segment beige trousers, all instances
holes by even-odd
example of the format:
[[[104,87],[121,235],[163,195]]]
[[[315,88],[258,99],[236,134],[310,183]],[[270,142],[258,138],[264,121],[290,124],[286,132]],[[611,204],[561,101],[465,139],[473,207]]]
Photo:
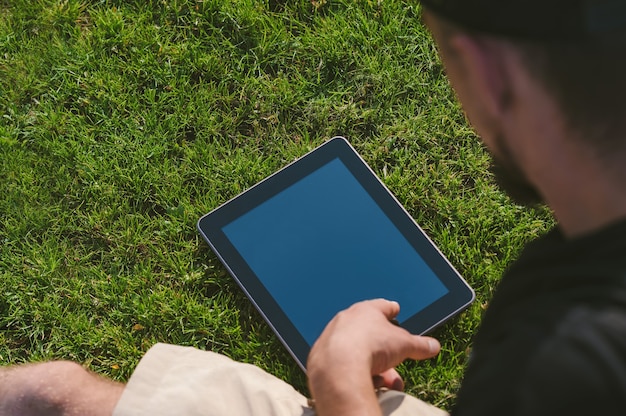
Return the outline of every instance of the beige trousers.
[[[114,412],[114,416],[143,415],[184,415],[237,416],[241,415],[314,416],[316,411],[307,405],[307,399],[288,384],[252,365],[239,363],[219,354],[190,348],[157,343],[146,354],[131,377]],[[414,397],[393,391],[379,392],[379,402],[385,415],[404,416],[445,416],[447,413]]]

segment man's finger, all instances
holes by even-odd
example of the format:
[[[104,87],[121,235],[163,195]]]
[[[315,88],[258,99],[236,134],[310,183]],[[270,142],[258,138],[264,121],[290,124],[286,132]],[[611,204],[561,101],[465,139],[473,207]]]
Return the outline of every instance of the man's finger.
[[[418,360],[424,359],[431,358],[437,355],[441,348],[439,341],[435,338],[423,336],[414,336],[414,341],[410,351],[407,352],[407,357]]]
[[[390,301],[385,299],[376,299],[372,300],[363,302],[366,303],[381,311],[387,318],[391,320],[397,316],[400,310],[400,306],[398,302],[394,301]]]
[[[377,375],[373,376],[374,386],[377,388],[382,388],[382,387],[394,390],[402,391],[404,387],[404,383],[401,377],[395,369],[391,368]]]

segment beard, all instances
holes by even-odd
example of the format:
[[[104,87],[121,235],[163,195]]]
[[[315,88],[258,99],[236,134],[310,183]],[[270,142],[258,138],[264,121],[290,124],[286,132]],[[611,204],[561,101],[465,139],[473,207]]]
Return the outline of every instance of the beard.
[[[527,178],[506,144],[505,140],[501,137],[497,137],[495,143],[498,153],[490,152],[492,157],[492,163],[490,167],[490,171],[494,176],[497,186],[511,198],[515,204],[530,207],[534,207],[544,204],[543,198],[537,189]]]

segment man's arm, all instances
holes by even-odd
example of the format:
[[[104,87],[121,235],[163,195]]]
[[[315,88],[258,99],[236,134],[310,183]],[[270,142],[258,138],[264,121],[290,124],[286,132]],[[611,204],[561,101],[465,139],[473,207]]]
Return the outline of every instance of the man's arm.
[[[70,416],[79,415],[110,416],[124,389],[124,384],[114,382],[86,370],[79,365],[68,361],[53,361],[44,363],[32,364],[0,368],[0,415],[9,415]]]
[[[424,359],[433,357],[439,352],[440,346],[437,340],[429,337],[416,336],[390,322],[399,312],[399,303],[379,299],[357,303],[346,310],[339,313],[328,325],[311,350],[307,364],[310,390],[315,401],[316,411],[319,416],[330,415],[382,415],[375,393],[375,387],[385,387],[394,388],[401,387],[402,381],[392,368],[406,359]]]

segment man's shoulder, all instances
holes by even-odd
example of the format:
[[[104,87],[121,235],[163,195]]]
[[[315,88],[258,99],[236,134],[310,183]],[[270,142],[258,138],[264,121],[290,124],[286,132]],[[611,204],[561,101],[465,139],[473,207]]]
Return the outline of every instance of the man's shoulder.
[[[560,414],[566,412],[570,414],[591,414],[602,408],[610,409],[618,402],[626,407],[626,382],[626,306],[609,304],[603,306],[570,304],[567,312],[556,314],[536,312],[530,319],[522,319],[506,329],[496,330],[476,345],[459,397],[456,415],[479,414],[485,415],[506,413],[524,415]]]
[[[551,334],[543,339],[529,357],[527,365],[527,373],[532,374],[536,372],[552,373],[556,376],[568,373],[583,372],[588,375],[596,373],[605,376],[614,372],[623,376],[626,382],[626,307],[617,305],[593,306],[584,305],[578,307],[574,307],[556,323]]]
[[[601,409],[610,410],[619,407],[626,408],[626,309],[618,307],[586,307],[576,308],[563,318],[551,336],[547,337],[529,357],[519,382],[519,404],[522,414],[599,414]]]

